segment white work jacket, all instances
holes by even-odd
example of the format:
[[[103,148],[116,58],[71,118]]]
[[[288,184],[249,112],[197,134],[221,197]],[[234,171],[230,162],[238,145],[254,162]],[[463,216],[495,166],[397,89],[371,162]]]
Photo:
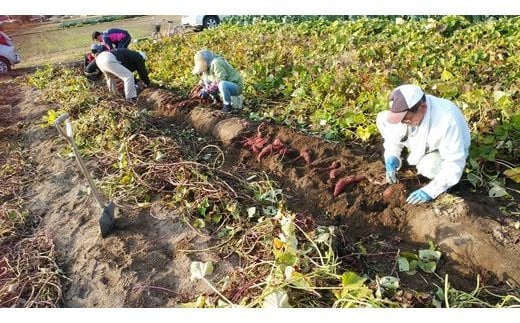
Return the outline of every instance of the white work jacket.
[[[468,125],[460,109],[451,101],[426,94],[427,111],[423,120],[419,126],[413,127],[401,123],[391,124],[387,122],[388,110],[378,113],[376,124],[384,140],[384,155],[385,161],[390,155],[400,158],[403,147],[407,148],[409,152],[407,161],[411,165],[417,165],[421,158],[426,154],[437,151],[441,159],[439,170],[432,180],[422,188],[428,195],[434,198],[459,182],[464,170],[469,150],[471,139]]]

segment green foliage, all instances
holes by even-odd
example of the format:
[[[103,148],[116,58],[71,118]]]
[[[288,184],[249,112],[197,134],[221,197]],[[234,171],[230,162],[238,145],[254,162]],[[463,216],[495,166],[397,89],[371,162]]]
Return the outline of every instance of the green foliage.
[[[43,89],[48,86],[48,85],[53,79],[56,74],[57,70],[50,65],[47,65],[42,68],[38,68],[34,73],[30,74],[27,78],[29,85],[33,86],[38,89]]]
[[[326,139],[368,141],[376,139],[375,114],[388,108],[388,97],[392,89],[402,83],[419,83],[428,93],[452,100],[462,109],[471,127],[473,139],[468,173],[481,178],[484,170],[494,175],[503,173],[504,169],[488,163],[498,159],[514,163],[519,159],[518,152],[519,142],[518,121],[520,113],[519,95],[520,55],[520,17],[478,17],[466,16],[416,17],[350,17],[294,16],[234,16],[219,28],[158,41],[139,43],[140,48],[148,53],[151,77],[155,82],[186,93],[199,80],[191,74],[194,53],[201,48],[207,48],[224,57],[242,72],[245,82],[245,110],[256,120],[267,119],[308,133],[321,135]],[[489,188],[489,180],[484,180],[482,186]]]
[[[438,20],[411,20],[398,24],[391,20],[361,18],[354,21],[326,20],[316,16],[310,21],[303,17],[299,23],[277,23],[269,19],[258,19],[254,25],[243,27],[229,24],[217,29],[156,42],[145,42],[140,45],[149,55],[151,75],[157,82],[171,87],[188,89],[198,80],[190,74],[194,52],[201,48],[208,48],[222,55],[242,72],[246,83],[245,90],[250,109],[255,111],[262,117],[325,134],[333,132],[340,139],[369,139],[374,133],[374,129],[368,127],[373,121],[375,113],[387,108],[387,96],[392,88],[404,82],[416,82],[424,86],[430,93],[466,103],[469,119],[479,107],[464,101],[474,99],[475,93],[482,93],[480,105],[493,106],[489,87],[504,79],[502,90],[512,96],[517,90],[512,83],[519,71],[518,64],[514,64],[518,40],[519,20],[514,18],[471,24],[466,18],[448,16]],[[518,30],[504,36],[496,30]],[[482,45],[475,46],[476,39],[486,39]]]
[[[33,74],[29,76],[27,80],[29,84],[39,89],[43,90],[43,100],[49,103],[59,104],[60,108],[59,111],[65,111],[70,114],[74,115],[97,104],[98,98],[91,93],[92,89],[92,85],[85,77],[74,70],[57,66],[48,65],[42,68],[38,68]]]
[[[71,21],[64,22],[59,25],[60,28],[65,28],[78,27],[86,25],[91,25],[100,23],[120,20],[125,19],[132,18],[138,16],[127,15],[119,16],[113,15],[109,15],[111,16],[103,16],[87,18]]]
[[[441,257],[441,252],[436,250],[432,244],[429,249],[419,250],[418,254],[413,253],[404,251],[398,259],[398,267],[399,271],[412,275],[416,273],[419,268],[426,273],[434,273],[436,269],[438,263]]]
[[[365,284],[367,279],[360,276],[353,272],[345,272],[341,277],[341,283],[342,289],[334,294],[338,300],[336,303],[335,307],[343,307],[345,308],[358,307],[362,304],[359,303],[375,300],[371,289],[368,288]]]
[[[443,278],[444,286],[437,286],[437,290],[433,301],[433,305],[438,308],[442,307],[451,308],[492,308],[517,307],[520,303],[520,299],[517,292],[512,293],[509,295],[498,295],[494,293],[491,288],[480,285],[480,276],[477,277],[475,290],[468,292],[462,291],[455,288],[448,282],[448,274]]]

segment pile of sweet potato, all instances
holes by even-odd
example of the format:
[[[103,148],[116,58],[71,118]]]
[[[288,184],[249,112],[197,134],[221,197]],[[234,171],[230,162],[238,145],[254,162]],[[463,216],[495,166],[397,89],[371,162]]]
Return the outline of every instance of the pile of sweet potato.
[[[248,137],[241,141],[243,147],[251,151],[257,155],[257,162],[269,156],[278,155],[282,158],[287,157],[292,158],[288,163],[293,163],[299,160],[304,160],[305,164],[310,164],[312,161],[311,153],[309,149],[305,148],[299,151],[286,145],[281,139],[277,137],[271,142],[269,138],[263,135],[261,131],[262,125],[260,125],[255,136]]]
[[[367,177],[364,175],[351,175],[345,176],[340,178],[342,173],[341,166],[341,162],[336,160],[331,163],[331,165],[325,168],[318,169],[320,173],[329,172],[329,178],[333,184],[335,182],[333,193],[333,197],[336,197],[343,192],[348,185],[355,184],[361,181]]]

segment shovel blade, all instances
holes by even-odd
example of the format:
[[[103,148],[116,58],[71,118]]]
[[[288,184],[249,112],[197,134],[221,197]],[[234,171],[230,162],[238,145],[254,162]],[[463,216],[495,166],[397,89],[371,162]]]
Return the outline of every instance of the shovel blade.
[[[103,212],[100,218],[99,219],[100,229],[102,238],[104,238],[114,230],[115,226],[115,222],[114,211],[115,207],[113,203],[111,202],[103,208]]]

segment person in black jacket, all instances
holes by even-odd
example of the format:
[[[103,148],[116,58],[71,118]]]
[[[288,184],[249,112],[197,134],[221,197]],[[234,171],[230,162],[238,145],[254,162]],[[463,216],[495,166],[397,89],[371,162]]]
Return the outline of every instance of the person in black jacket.
[[[136,102],[137,94],[133,72],[137,71],[139,77],[144,83],[146,87],[151,85],[145,63],[146,57],[144,53],[126,49],[116,49],[118,50],[104,51],[97,53],[95,61],[97,66],[105,76],[109,90],[114,94],[118,94],[115,79],[116,77],[122,80],[124,84],[125,97],[127,101]]]
[[[143,52],[126,49],[118,49],[110,51],[117,59],[122,65],[132,72],[137,71],[140,79],[144,82],[146,86],[150,86],[151,83],[148,74],[145,63],[146,59],[146,56]]]
[[[95,81],[100,78],[101,72],[97,66],[96,62],[95,61],[95,56],[96,54],[101,52],[106,49],[103,45],[99,44],[93,44],[91,47],[91,52],[88,53],[84,55],[84,73],[88,80]]]

